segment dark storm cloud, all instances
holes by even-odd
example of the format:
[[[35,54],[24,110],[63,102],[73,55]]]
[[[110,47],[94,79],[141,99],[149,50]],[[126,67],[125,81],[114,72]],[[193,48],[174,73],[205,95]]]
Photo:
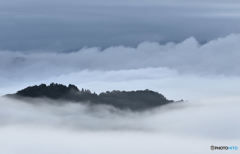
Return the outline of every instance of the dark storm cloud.
[[[43,51],[63,51],[67,52],[81,48],[84,46],[93,46],[108,47],[114,45],[125,45],[134,46],[143,41],[154,41],[161,42],[174,41],[178,42],[191,36],[193,36],[202,42],[231,33],[240,32],[240,23],[237,17],[239,14],[238,2],[232,1],[225,2],[225,1],[197,1],[192,2],[183,0],[181,1],[154,1],[126,1],[106,0],[98,1],[94,0],[90,1],[78,1],[74,0],[66,1],[33,1],[23,0],[7,1],[5,0],[0,2],[0,49],[5,50],[31,51],[32,50]]]

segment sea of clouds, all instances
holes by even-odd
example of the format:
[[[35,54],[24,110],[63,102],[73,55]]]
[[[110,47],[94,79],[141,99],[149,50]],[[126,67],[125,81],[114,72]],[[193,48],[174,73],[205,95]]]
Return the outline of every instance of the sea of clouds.
[[[238,121],[239,113],[239,97],[237,98],[219,99],[215,99],[196,102],[189,102],[169,105],[144,112],[119,111],[110,107],[102,106],[92,107],[81,104],[67,103],[63,105],[59,105],[51,100],[33,100],[30,104],[22,101],[5,98],[0,98],[0,139],[0,149],[1,153],[8,154],[54,153],[63,154],[68,153],[75,154],[80,153],[99,154],[103,153],[107,154],[116,153],[139,153],[143,154],[168,153],[206,153],[213,153],[210,149],[210,145],[225,146],[238,146],[240,142],[240,136],[239,132],[240,126]]]
[[[120,89],[118,90],[143,89],[147,88],[170,94],[168,89],[170,88],[172,93],[176,91],[181,94],[175,97],[185,97],[188,93],[182,94],[180,89],[187,89],[193,92],[200,93],[197,89],[200,88],[204,91],[210,90],[209,94],[216,89],[218,93],[230,93],[228,91],[235,93],[237,92],[240,70],[238,66],[240,64],[239,60],[240,38],[240,34],[233,34],[210,41],[204,44],[200,44],[197,40],[192,37],[179,43],[174,43],[170,42],[165,44],[161,44],[154,42],[144,42],[138,45],[136,48],[123,46],[115,46],[104,49],[98,48],[84,48],[78,51],[69,53],[47,52],[24,52],[0,51],[0,94],[12,93],[21,88],[34,84],[57,82],[67,84],[71,83],[75,84],[81,88],[87,88],[99,92],[107,90]]]
[[[74,154],[82,153],[86,154],[137,153],[142,154],[171,153],[212,153],[210,145],[229,146],[240,144],[239,106],[240,74],[239,64],[240,34],[234,34],[220,38],[201,44],[193,37],[179,43],[171,43],[161,44],[154,42],[143,42],[136,47],[116,46],[104,49],[98,48],[84,48],[78,51],[69,53],[37,52],[37,53],[5,51],[0,51],[0,94],[13,93],[24,87],[35,84],[56,82],[65,84],[74,83],[80,88],[87,88],[98,93],[107,90],[125,90],[148,89],[158,91],[170,99],[178,100],[183,98],[186,102],[169,105],[144,112],[120,111],[111,107],[102,106],[92,107],[87,105],[68,102],[64,105],[58,105],[55,101],[43,99],[33,100],[30,104],[23,101],[11,99],[4,97],[0,97],[0,153],[9,154],[33,154],[52,153],[63,154],[67,153]]]
[[[165,44],[160,44],[156,42],[146,42],[140,43],[137,47],[115,46],[104,49],[95,47],[91,48],[84,48],[74,52],[67,53],[35,52],[31,53],[4,51],[0,51],[0,65],[2,77],[18,78],[25,77],[39,77],[39,78],[75,72],[83,70],[110,70],[133,69],[153,67],[165,67],[170,69],[174,69],[180,72],[190,73],[207,74],[240,75],[240,69],[238,68],[240,52],[239,51],[240,47],[239,43],[240,39],[240,34],[232,34],[227,36],[210,41],[204,44],[200,44],[194,37],[189,38],[179,43],[170,42]]]

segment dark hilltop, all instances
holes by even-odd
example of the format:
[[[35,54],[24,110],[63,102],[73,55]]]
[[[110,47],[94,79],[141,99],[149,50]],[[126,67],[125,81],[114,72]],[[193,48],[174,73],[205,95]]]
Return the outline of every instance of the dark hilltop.
[[[94,93],[89,90],[83,89],[79,90],[75,85],[70,84],[67,86],[60,84],[52,83],[49,85],[43,84],[39,85],[31,86],[21,90],[14,94],[12,94],[6,96],[19,99],[24,98],[48,98],[48,99],[69,101],[77,103],[87,103],[91,105],[110,105],[115,107],[119,109],[128,109],[138,111],[144,110],[152,108],[161,106],[167,104],[175,102],[166,98],[162,94],[146,89],[147,90],[127,91],[120,91],[116,90],[109,92],[109,91],[98,94]]]

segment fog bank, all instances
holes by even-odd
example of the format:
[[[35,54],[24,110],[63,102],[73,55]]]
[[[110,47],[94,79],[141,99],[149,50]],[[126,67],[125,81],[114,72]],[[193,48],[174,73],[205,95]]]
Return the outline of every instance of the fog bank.
[[[240,126],[237,119],[240,116],[238,111],[239,107],[239,97],[225,99],[215,99],[196,102],[190,102],[177,104],[173,104],[144,112],[137,112],[121,111],[104,106],[99,106],[95,108],[84,105],[74,104],[68,103],[64,105],[48,105],[53,101],[39,99],[32,102],[34,104],[29,104],[16,100],[4,98],[0,98],[0,111],[1,119],[0,128],[2,133],[0,135],[1,139],[0,144],[1,153],[9,154],[18,153],[22,154],[39,153],[97,153],[110,153],[114,152],[119,153],[123,152],[130,153],[134,152],[151,154],[163,152],[170,153],[175,153],[178,151],[190,153],[192,151],[197,152],[211,153],[209,146],[217,144],[236,145],[240,143],[240,136],[239,132]]]

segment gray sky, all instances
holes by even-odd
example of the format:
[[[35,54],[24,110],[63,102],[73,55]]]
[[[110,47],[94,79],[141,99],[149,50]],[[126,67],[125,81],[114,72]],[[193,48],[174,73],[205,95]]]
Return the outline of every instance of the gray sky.
[[[154,41],[164,43],[170,41],[179,42],[189,37],[193,36],[202,43],[215,38],[227,35],[231,33],[236,33],[240,32],[240,24],[239,20],[240,14],[240,2],[236,1],[212,0],[196,0],[192,1],[186,0],[164,0],[160,1],[154,0],[145,0],[140,2],[135,0],[125,0],[121,1],[113,0],[70,0],[66,1],[62,0],[58,1],[37,0],[33,1],[27,0],[2,0],[0,3],[0,50],[21,51],[63,51],[67,52],[79,49],[83,47],[89,47],[96,46],[105,48],[116,45],[120,45],[135,46],[144,41]]]
[[[135,113],[119,111],[113,112],[112,108],[98,106],[94,108],[84,105],[67,103],[59,106],[46,104],[46,102],[54,102],[46,99],[33,100],[31,105],[19,100],[14,100],[0,97],[0,153],[7,154],[67,153],[72,154],[78,153],[89,154],[125,153],[127,154],[186,153],[206,154],[213,152],[208,148],[212,145],[240,146],[240,138],[239,130],[240,126],[236,118],[240,116],[239,110],[240,82],[240,19],[240,0],[235,0],[0,0],[0,95],[13,93],[28,86],[44,83],[48,84],[52,82],[66,84],[74,84],[81,88],[86,88],[98,93],[105,91],[150,89],[161,93],[169,99],[174,100],[185,99],[186,103],[174,104],[143,113]]]
[[[171,71],[175,71],[180,74],[197,75],[232,76],[236,77],[240,76],[239,61],[240,20],[240,2],[232,0],[228,1],[222,0],[161,0],[145,0],[141,1],[133,0],[124,0],[120,1],[114,0],[54,0],[50,1],[44,0],[11,0],[13,1],[1,0],[0,5],[0,83],[3,90],[1,93],[10,92],[7,87],[15,86],[11,91],[18,90],[18,84],[20,87],[35,83],[55,81],[62,76],[68,76],[65,78],[57,81],[66,83],[66,78],[70,77],[73,82],[72,74],[87,71],[91,76],[93,71],[107,72],[120,71],[119,77],[124,76],[126,74],[120,70],[135,70],[153,68],[160,69],[165,68]],[[77,80],[82,81],[81,75]],[[139,79],[135,76],[130,78]]]

